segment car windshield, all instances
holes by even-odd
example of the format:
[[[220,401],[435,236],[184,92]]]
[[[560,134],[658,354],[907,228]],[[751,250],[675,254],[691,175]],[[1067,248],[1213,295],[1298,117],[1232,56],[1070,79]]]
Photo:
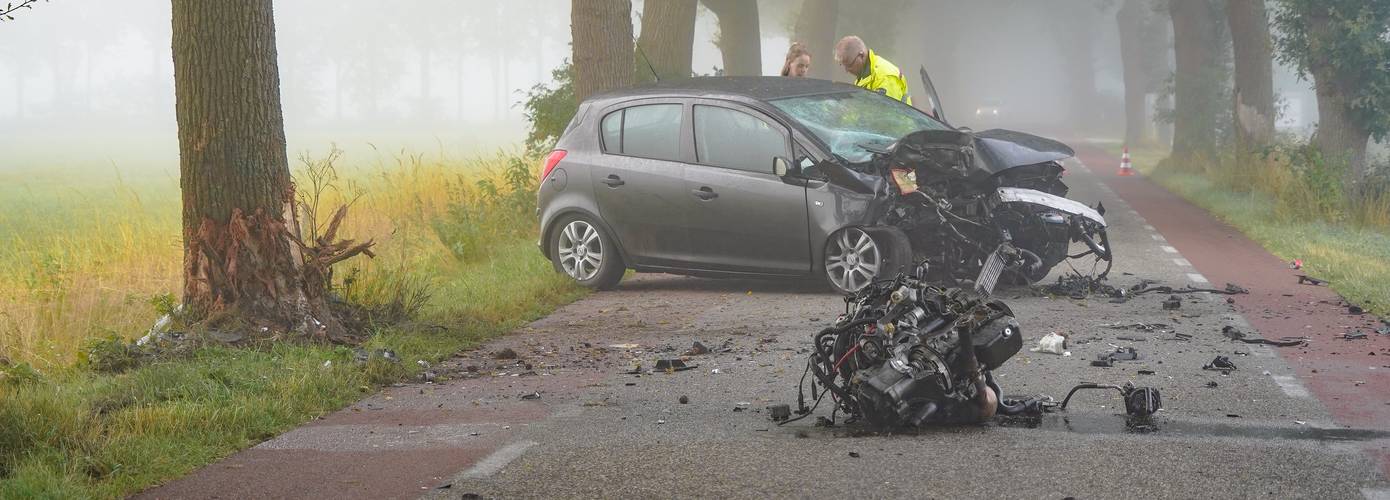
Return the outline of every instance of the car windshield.
[[[854,163],[870,160],[870,153],[859,145],[884,147],[910,133],[921,130],[948,130],[947,126],[919,111],[890,98],[871,92],[856,91],[850,92],[814,95],[771,100],[772,104],[799,122],[830,148],[832,153]]]

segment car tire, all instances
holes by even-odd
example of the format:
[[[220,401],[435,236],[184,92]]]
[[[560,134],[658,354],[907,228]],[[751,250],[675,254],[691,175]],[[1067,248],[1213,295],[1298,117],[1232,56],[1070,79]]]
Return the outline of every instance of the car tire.
[[[828,285],[836,292],[847,294],[855,293],[876,280],[893,277],[910,267],[912,254],[909,240],[900,229],[882,227],[847,227],[833,233],[826,241],[822,265]]]
[[[552,264],[556,271],[566,275],[582,286],[600,290],[610,290],[620,282],[626,269],[612,237],[602,226],[586,216],[567,216],[553,226],[548,242]]]

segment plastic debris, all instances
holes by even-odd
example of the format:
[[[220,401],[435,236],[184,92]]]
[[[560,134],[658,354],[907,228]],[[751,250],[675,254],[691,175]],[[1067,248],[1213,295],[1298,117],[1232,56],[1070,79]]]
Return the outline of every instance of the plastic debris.
[[[534,392],[521,395],[519,399],[526,400],[536,400],[541,399],[542,395],[538,392]]]
[[[1180,298],[1176,295],[1169,295],[1171,296],[1162,302],[1162,306],[1163,310],[1176,310],[1181,308],[1182,302]]]
[[[791,413],[790,406],[786,404],[779,404],[766,407],[770,411],[769,415],[771,420],[779,422],[790,419]]]
[[[686,365],[684,361],[679,359],[661,359],[656,362],[655,371],[661,371],[672,372],[688,370],[697,367],[693,365]]]
[[[1345,333],[1338,336],[1345,340],[1359,340],[1367,338],[1367,333],[1360,331],[1349,333]]]
[[[1202,367],[1205,370],[1220,371],[1224,374],[1229,374],[1230,371],[1237,370],[1236,366],[1227,356],[1217,356],[1210,362]]]
[[[1314,278],[1304,275],[1296,275],[1298,278],[1298,284],[1307,284],[1315,286],[1320,286],[1325,285],[1327,281]]]
[[[710,349],[702,343],[698,341],[695,341],[690,349],[688,349],[683,355],[689,356],[702,355],[710,353]]]
[[[1039,339],[1038,346],[1030,349],[1030,352],[1038,352],[1062,355],[1066,354],[1066,337],[1055,332],[1051,332]]]
[[[1303,265],[1302,259],[1297,259],[1297,258],[1290,262],[1289,267],[1291,269],[1296,269],[1294,270],[1302,269]]]

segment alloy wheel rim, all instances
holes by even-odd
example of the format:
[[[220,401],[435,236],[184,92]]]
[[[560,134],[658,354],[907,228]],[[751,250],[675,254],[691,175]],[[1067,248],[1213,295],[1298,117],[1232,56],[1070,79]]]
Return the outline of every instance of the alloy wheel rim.
[[[603,261],[604,255],[602,241],[596,228],[584,221],[576,220],[566,225],[559,236],[557,249],[561,266],[565,273],[575,279],[582,281],[592,279],[597,273]]]
[[[842,231],[832,239],[826,254],[826,272],[832,283],[842,290],[857,291],[870,284],[877,275],[882,259],[876,244],[868,234],[858,228],[850,228]]]

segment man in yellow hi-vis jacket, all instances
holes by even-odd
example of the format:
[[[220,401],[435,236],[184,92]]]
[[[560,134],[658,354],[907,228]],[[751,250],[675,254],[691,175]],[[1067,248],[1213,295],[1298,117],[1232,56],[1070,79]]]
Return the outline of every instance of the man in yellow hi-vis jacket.
[[[867,48],[863,41],[859,37],[851,35],[843,38],[836,44],[835,55],[842,68],[856,78],[855,85],[899,100],[911,106],[911,99],[908,93],[906,81],[899,68]]]

